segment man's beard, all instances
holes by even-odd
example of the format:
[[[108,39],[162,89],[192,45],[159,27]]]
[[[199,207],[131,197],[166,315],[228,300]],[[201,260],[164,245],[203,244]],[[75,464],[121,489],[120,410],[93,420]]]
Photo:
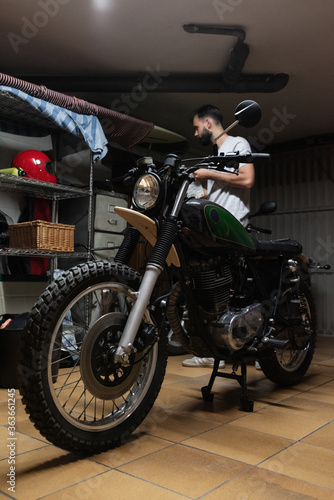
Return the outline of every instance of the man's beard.
[[[201,136],[200,137],[201,144],[204,146],[207,146],[211,144],[213,142],[211,141],[212,135],[212,131],[211,133],[208,129],[204,129]]]

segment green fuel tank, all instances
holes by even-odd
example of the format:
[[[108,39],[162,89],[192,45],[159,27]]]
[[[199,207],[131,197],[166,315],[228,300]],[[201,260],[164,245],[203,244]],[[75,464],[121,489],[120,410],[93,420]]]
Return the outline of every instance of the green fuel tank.
[[[219,255],[232,252],[241,253],[255,253],[255,246],[253,240],[247,231],[237,219],[229,212],[222,207],[216,204],[203,199],[191,199],[184,203],[180,213],[183,223],[183,227],[181,233],[184,239],[199,252],[209,255]]]

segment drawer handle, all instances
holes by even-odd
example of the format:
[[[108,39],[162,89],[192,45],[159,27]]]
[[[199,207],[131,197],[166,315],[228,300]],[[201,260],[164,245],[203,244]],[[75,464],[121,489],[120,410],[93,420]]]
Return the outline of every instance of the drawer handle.
[[[111,225],[117,225],[118,223],[118,221],[114,219],[108,219],[108,223]]]

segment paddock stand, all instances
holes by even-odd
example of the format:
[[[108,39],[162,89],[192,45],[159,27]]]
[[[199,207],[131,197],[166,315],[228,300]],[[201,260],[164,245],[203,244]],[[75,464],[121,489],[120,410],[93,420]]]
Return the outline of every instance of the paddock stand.
[[[220,360],[216,358],[214,361],[214,365],[212,373],[208,385],[201,388],[203,400],[208,402],[213,401],[214,395],[211,391],[216,377],[220,377],[234,379],[238,381],[241,387],[242,391],[240,399],[241,411],[252,412],[254,406],[254,402],[248,399],[247,380],[247,366],[245,363],[241,363],[241,375],[237,375],[238,366],[237,364],[233,365],[232,372],[231,374],[220,372],[218,371],[219,365]]]

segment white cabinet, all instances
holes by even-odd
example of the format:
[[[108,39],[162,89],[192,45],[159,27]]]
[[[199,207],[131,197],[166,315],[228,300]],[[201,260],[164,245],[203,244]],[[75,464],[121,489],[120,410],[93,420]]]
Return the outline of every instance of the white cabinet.
[[[121,233],[126,227],[126,222],[120,217],[116,214],[114,210],[115,206],[127,207],[128,205],[127,200],[120,197],[116,197],[115,195],[107,195],[97,194],[95,200],[95,207],[94,230],[97,231],[110,232]]]
[[[94,231],[93,247],[93,251],[96,258],[101,259],[113,260],[119,247],[123,240],[123,233],[126,227],[126,221],[117,215],[114,210],[115,206],[129,207],[127,197],[119,195],[115,195],[115,193],[107,193],[101,194],[97,193],[95,197]]]

